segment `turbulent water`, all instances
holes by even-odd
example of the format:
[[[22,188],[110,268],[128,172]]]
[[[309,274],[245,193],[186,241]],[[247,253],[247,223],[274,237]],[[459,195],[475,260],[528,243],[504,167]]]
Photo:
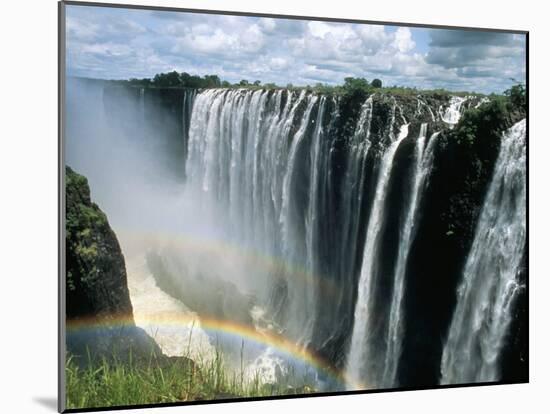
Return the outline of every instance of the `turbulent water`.
[[[458,123],[462,113],[463,105],[467,99],[462,97],[453,96],[447,108],[443,109],[443,107],[439,107],[439,113],[442,121],[449,125],[450,128],[453,128],[456,123]]]
[[[463,273],[463,279],[458,290],[457,305],[443,352],[441,367],[441,384],[500,380],[499,359],[512,318],[512,309],[515,300],[523,287],[518,278],[526,242],[526,156],[525,133],[526,123],[523,119],[504,134],[498,159],[477,227],[474,240]]]

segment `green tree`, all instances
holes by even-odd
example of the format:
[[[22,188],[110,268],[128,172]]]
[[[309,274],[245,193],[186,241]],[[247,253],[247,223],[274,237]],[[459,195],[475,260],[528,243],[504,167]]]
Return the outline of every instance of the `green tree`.
[[[159,74],[155,75],[153,80],[153,84],[158,87],[170,87],[181,86],[181,79],[179,73],[175,71],[171,71],[173,72]]]
[[[221,82],[220,78],[216,75],[206,75],[205,74],[203,83],[204,83],[203,87],[208,88],[216,88],[221,86]]]
[[[377,79],[373,79],[372,83],[371,81],[371,86],[374,88],[382,88],[382,82],[381,80],[376,78]]]
[[[517,109],[526,110],[526,89],[524,84],[519,83],[504,91],[504,95],[508,97],[513,107]]]
[[[345,91],[350,92],[359,91],[363,91],[368,92],[371,88],[371,86],[368,81],[364,78],[345,77],[347,78],[344,79],[344,83],[343,87]]]

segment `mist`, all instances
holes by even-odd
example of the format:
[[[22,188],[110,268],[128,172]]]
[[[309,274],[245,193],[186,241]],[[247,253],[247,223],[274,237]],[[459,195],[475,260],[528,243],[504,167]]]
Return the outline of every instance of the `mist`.
[[[104,211],[119,240],[126,260],[130,290],[141,291],[143,286],[156,285],[184,304],[188,312],[254,327],[253,309],[258,312],[258,297],[267,298],[269,290],[267,283],[257,275],[270,273],[272,264],[230,243],[227,233],[220,224],[220,211],[218,207],[204,202],[199,189],[185,187],[185,138],[177,116],[164,109],[152,97],[146,108],[142,89],[114,87],[103,81],[69,78],[67,84],[65,163],[77,172],[86,176],[90,184],[92,200]],[[228,337],[223,340],[226,352],[234,352],[242,343]],[[256,349],[254,356],[264,350]],[[135,309],[139,314],[143,313],[141,309]]]
[[[94,199],[106,213],[112,225],[118,230],[128,230],[144,232],[175,231],[181,230],[183,223],[178,218],[184,215],[175,213],[185,208],[182,195],[184,163],[181,149],[177,150],[177,143],[170,142],[169,138],[173,125],[160,122],[157,113],[148,113],[146,121],[139,106],[126,90],[119,88],[115,101],[105,106],[104,97],[104,82],[69,78],[67,84],[66,142],[65,140],[66,164],[88,178]]]

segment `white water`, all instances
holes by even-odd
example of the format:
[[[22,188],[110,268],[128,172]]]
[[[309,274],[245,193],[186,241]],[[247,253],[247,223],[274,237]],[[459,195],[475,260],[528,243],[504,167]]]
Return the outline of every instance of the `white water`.
[[[375,276],[376,264],[383,221],[387,191],[395,154],[401,142],[408,134],[408,124],[403,124],[397,138],[392,141],[383,156],[380,164],[376,189],[367,230],[362,265],[358,287],[358,293],[354,315],[354,324],[352,332],[350,349],[348,354],[346,371],[352,383],[359,384],[365,382],[373,386],[382,375],[377,364],[376,357],[373,347],[371,335],[373,296],[372,290],[377,281]],[[392,139],[393,120],[390,127],[390,136]]]
[[[503,135],[500,151],[486,198],[478,222],[474,240],[463,271],[463,278],[457,293],[457,304],[443,351],[441,367],[441,384],[480,382],[500,380],[499,358],[512,317],[511,309],[522,287],[517,279],[526,242],[526,155],[525,134],[526,122],[524,120],[517,123]]]
[[[165,355],[170,356],[183,356],[191,358],[197,361],[209,361],[214,359],[215,351],[208,336],[201,327],[200,318],[180,301],[170,296],[159,288],[146,263],[145,255],[147,250],[159,241],[144,236],[140,239],[134,234],[127,235],[122,231],[117,232],[125,258],[128,286],[135,324],[142,329],[155,340]]]
[[[189,198],[196,200],[206,227],[217,229],[214,237],[220,238],[253,254],[281,260],[285,266],[274,265],[263,272],[253,274],[246,268],[240,273],[248,278],[241,286],[250,289],[251,293],[267,301],[277,277],[283,277],[287,287],[285,335],[306,345],[311,337],[316,314],[317,298],[315,274],[315,248],[318,236],[315,230],[319,215],[315,201],[321,175],[325,171],[319,171],[322,124],[326,98],[302,92],[298,95],[288,91],[208,90],[196,95],[189,131],[189,147],[187,170]],[[302,210],[296,205],[297,177],[306,159],[311,163],[308,207]],[[305,160],[303,148],[311,148]],[[300,107],[301,111],[298,120],[296,114]]]
[[[479,101],[474,107],[474,109],[476,109],[485,104],[490,102],[490,99],[486,97],[484,97],[479,100]]]
[[[410,188],[409,203],[406,210],[405,220],[400,235],[397,259],[394,276],[394,283],[386,342],[387,346],[384,365],[384,371],[381,383],[386,387],[396,386],[396,380],[397,368],[401,354],[404,331],[403,322],[404,317],[403,302],[405,287],[405,278],[407,262],[411,245],[413,240],[418,210],[423,192],[425,188],[429,174],[431,170],[434,157],[434,150],[438,132],[433,133],[426,148],[426,136],[427,124],[423,123],[421,127],[415,150],[415,160],[412,178],[412,184]]]
[[[364,193],[363,189],[366,176],[365,171],[368,153],[371,147],[370,133],[373,107],[373,96],[371,95],[362,106],[360,116],[355,129],[346,170],[346,182],[349,184],[344,187],[343,202],[344,208],[342,215],[344,222],[342,240],[340,246],[340,257],[344,258],[348,257],[352,260],[340,260],[340,274],[351,274],[353,271],[353,260],[356,256],[359,242],[359,226],[361,210]]]
[[[435,116],[433,112],[431,107],[423,100],[419,97],[417,97],[417,104],[416,115],[419,116],[422,114],[423,108],[426,108],[427,110],[430,115],[432,122],[436,122]]]
[[[443,111],[441,106],[439,109],[439,113],[442,120],[444,122],[452,129],[456,125],[460,119],[462,114],[462,105],[466,102],[467,98],[455,96],[450,98],[449,106]]]

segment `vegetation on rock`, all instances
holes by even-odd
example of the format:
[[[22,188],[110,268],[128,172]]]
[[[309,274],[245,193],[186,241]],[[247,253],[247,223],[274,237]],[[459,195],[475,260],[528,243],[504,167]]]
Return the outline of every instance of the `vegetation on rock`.
[[[89,185],[86,178],[74,172],[70,167],[66,167],[66,239],[67,305],[66,313],[68,319],[91,317],[97,318],[133,314],[127,286],[127,279],[123,256],[117,239],[109,224],[105,215],[96,204],[91,201]]]

